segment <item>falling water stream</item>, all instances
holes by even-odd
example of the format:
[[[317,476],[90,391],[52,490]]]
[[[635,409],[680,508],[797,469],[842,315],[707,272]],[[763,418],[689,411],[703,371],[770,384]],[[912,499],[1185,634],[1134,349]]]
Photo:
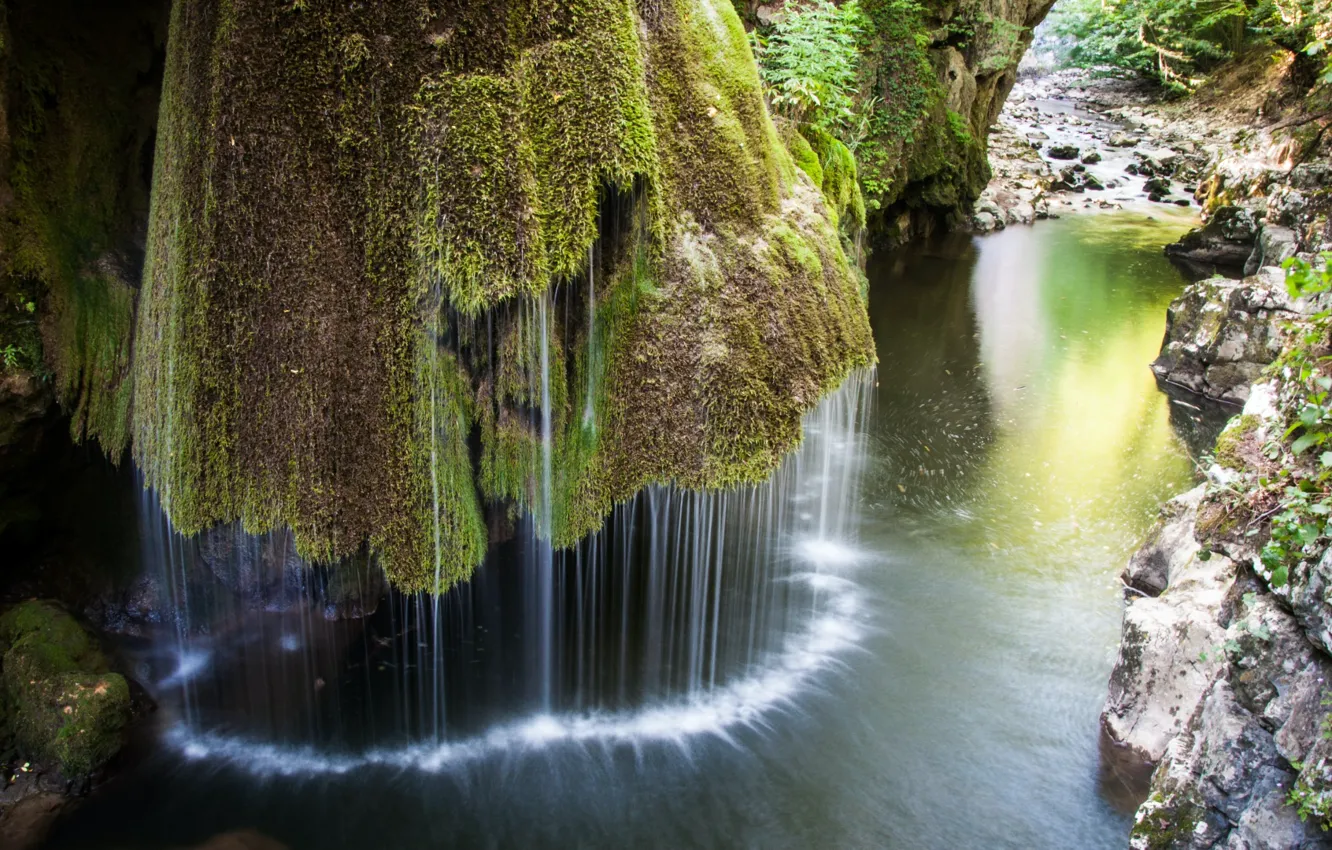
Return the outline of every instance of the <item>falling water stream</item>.
[[[1180,435],[1215,426],[1186,400],[1165,397],[1145,367],[1160,342],[1166,306],[1185,283],[1159,252],[1188,222],[1131,212],[1070,219],[977,239],[957,236],[872,260],[870,305],[881,361],[877,371],[855,374],[805,418],[805,442],[764,485],[713,494],[652,487],[615,511],[600,532],[567,552],[550,549],[552,422],[540,414],[542,484],[536,508],[467,583],[436,599],[388,593],[370,617],[351,617],[328,607],[332,576],[303,567],[281,537],[223,536],[208,553],[171,535],[149,493],[143,509],[144,561],[178,602],[157,636],[124,647],[160,705],[142,760],[58,825],[51,848],[189,847],[228,830],[254,828],[292,848],[437,847],[666,847],[1121,848],[1133,799],[1099,768],[1097,716],[1117,637],[1120,596],[1115,576],[1163,498],[1188,485],[1192,468]],[[534,395],[549,407],[551,305],[545,297],[530,305],[541,373]],[[224,582],[199,580],[206,558],[236,565]]]

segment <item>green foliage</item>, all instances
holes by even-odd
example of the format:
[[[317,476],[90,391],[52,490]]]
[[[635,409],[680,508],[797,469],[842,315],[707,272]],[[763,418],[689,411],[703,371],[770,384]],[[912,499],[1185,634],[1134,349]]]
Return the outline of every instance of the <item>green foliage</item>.
[[[1332,828],[1332,787],[1328,783],[1328,763],[1324,756],[1311,763],[1293,765],[1300,773],[1287,798],[1288,803],[1295,807],[1301,820],[1306,821],[1312,816],[1324,832]],[[1325,712],[1320,725],[1320,733],[1323,740],[1332,740],[1332,712]],[[1332,695],[1325,694],[1320,702],[1324,709],[1332,708]]]
[[[1327,343],[1332,314],[1327,309],[1314,314],[1307,323],[1290,328],[1294,339],[1268,370],[1280,380],[1279,404],[1287,419],[1284,431],[1261,447],[1266,469],[1242,472],[1238,484],[1229,489],[1230,504],[1251,516],[1245,536],[1254,537],[1267,530],[1267,539],[1259,552],[1265,578],[1273,588],[1285,588],[1301,561],[1322,551],[1332,537],[1332,378]],[[1287,260],[1287,284],[1291,297],[1314,297],[1332,290],[1332,271],[1316,269],[1300,259]],[[1239,468],[1238,443],[1255,429],[1242,421],[1222,435],[1216,449],[1217,460]]]
[[[1055,31],[1071,43],[1066,59],[1082,67],[1111,66],[1146,75],[1179,92],[1193,88],[1207,71],[1255,43],[1275,44],[1292,51],[1311,51],[1310,56],[1322,50],[1315,35],[1327,15],[1326,0],[1111,0],[1065,0],[1055,7],[1051,17]]]
[[[845,133],[852,127],[856,117],[854,99],[857,74],[857,45],[863,34],[864,23],[858,0],[850,0],[839,7],[828,0],[814,0],[807,5],[789,4],[766,38],[754,35],[755,51],[761,65],[761,74],[774,110],[800,125],[805,124],[836,133]]]

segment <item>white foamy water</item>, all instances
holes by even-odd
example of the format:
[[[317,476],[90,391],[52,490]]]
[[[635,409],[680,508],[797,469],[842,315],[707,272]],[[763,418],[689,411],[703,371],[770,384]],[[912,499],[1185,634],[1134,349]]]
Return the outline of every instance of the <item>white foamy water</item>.
[[[840,656],[856,645],[867,632],[866,615],[859,586],[844,578],[815,571],[791,576],[823,592],[818,610],[801,629],[788,636],[787,645],[767,665],[736,681],[693,698],[617,713],[541,714],[496,727],[482,735],[451,742],[417,744],[348,754],[321,753],[317,748],[284,746],[216,733],[193,731],[183,723],[171,730],[166,739],[187,758],[225,763],[262,776],[298,776],[347,773],[370,767],[387,767],[440,773],[499,755],[536,754],[561,746],[629,747],[636,751],[652,745],[670,745],[688,753],[692,740],[709,735],[739,747],[731,733],[736,727],[763,728],[765,714],[795,708],[797,700],[820,672],[841,666]],[[797,551],[836,555],[829,563],[843,566],[858,560],[858,553],[848,547],[823,541],[806,541]],[[818,570],[825,562],[809,556],[810,565]]]

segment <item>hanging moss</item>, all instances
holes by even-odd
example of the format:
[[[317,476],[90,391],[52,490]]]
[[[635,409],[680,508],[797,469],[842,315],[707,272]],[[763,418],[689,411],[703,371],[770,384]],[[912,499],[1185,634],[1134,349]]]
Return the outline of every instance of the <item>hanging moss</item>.
[[[825,131],[812,127],[801,130],[820,164],[821,179],[815,182],[821,188],[830,212],[836,216],[834,223],[842,223],[845,230],[853,234],[864,228],[866,223],[865,201],[860,185],[855,157],[846,145]]]
[[[624,0],[339,3],[179,0],[173,8],[147,260],[134,347],[133,453],[175,524],[185,534],[239,519],[251,532],[289,525],[303,556],[324,562],[355,553],[367,540],[396,585],[437,591],[466,576],[484,553],[481,500],[529,511],[561,546],[595,529],[612,506],[652,481],[713,488],[762,479],[800,439],[800,415],[873,353],[864,306],[824,204],[801,178],[766,111],[744,30],[725,0],[674,0],[642,5]],[[542,415],[551,421],[549,517],[542,486]],[[549,388],[543,393],[538,309],[544,303]]]
[[[71,414],[73,437],[97,439],[115,461],[126,448],[130,392],[129,364],[140,229],[147,216],[148,186],[139,173],[145,152],[151,149],[157,87],[152,69],[165,18],[165,3],[118,0],[94,5],[56,0],[52,3],[8,3],[3,11],[4,52],[0,57],[4,94],[0,98],[0,183],[8,190],[0,193],[0,347],[12,344],[23,351],[22,366],[38,372],[54,371],[59,399]]]

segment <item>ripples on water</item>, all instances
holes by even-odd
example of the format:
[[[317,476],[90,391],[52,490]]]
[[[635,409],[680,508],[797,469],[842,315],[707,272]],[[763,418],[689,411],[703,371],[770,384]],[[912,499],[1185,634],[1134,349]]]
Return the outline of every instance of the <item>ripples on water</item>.
[[[1064,220],[978,239],[957,238],[888,256],[871,267],[871,309],[881,361],[877,375],[859,375],[808,418],[806,444],[766,486],[713,497],[654,490],[617,512],[601,536],[557,558],[548,596],[534,596],[526,532],[498,549],[473,582],[437,606],[392,596],[367,620],[328,622],[309,604],[267,612],[203,605],[180,630],[139,651],[163,704],[158,754],[94,798],[58,831],[55,847],[176,847],[231,828],[256,827],[295,848],[468,846],[1034,848],[1123,846],[1128,820],[1099,774],[1096,720],[1118,633],[1118,571],[1161,500],[1189,483],[1190,464],[1170,426],[1171,406],[1145,367],[1161,341],[1166,306],[1184,282],[1159,253],[1184,225],[1123,214]],[[536,629],[554,636],[546,653],[531,651]],[[179,554],[167,554],[167,570],[189,570]],[[532,610],[551,610],[549,632]]]

